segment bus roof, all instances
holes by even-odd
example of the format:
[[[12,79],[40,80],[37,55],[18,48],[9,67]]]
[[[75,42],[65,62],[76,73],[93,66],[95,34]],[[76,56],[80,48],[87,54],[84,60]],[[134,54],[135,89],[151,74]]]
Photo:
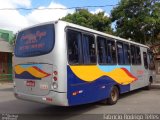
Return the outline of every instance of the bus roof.
[[[34,27],[47,24],[55,24],[61,22],[59,23],[64,23],[66,27],[69,26],[67,27],[72,27],[78,29],[79,29],[93,33],[103,36],[118,40],[126,42],[137,45],[148,48],[150,48],[146,45],[145,45],[132,41],[122,38],[121,38],[117,36],[115,36],[105,33],[95,30],[85,27],[75,24],[60,20],[56,21],[52,21],[38,24],[25,28],[21,30],[19,31],[21,31]]]
[[[105,33],[95,30],[85,27],[75,24],[63,21],[59,20],[59,22],[63,22],[66,23],[66,26],[73,27],[78,29],[82,29],[82,30],[91,32],[92,33],[96,33],[96,34],[108,37],[114,39],[126,42],[137,45],[144,47],[150,48],[146,45],[143,45],[143,44],[128,40],[117,36],[115,36]]]

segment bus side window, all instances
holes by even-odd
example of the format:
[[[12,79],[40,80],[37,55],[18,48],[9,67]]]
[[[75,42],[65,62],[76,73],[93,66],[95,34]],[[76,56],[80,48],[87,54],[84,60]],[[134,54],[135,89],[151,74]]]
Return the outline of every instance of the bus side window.
[[[117,62],[117,61],[116,57],[117,59],[116,54],[115,41],[107,40],[106,45],[105,45],[107,48],[107,63],[110,64],[116,64]]]
[[[135,65],[136,63],[136,54],[135,50],[136,50],[134,45],[131,45],[131,57],[132,65]]]
[[[71,30],[68,30],[67,33],[67,40],[68,54],[68,59],[70,64],[78,64],[82,63],[82,59],[81,55],[82,57],[81,44],[81,34],[82,33]]]
[[[123,47],[123,43],[119,42],[117,42],[117,52],[118,60],[118,64],[123,65],[124,63],[124,54]]]
[[[141,56],[140,47],[136,47],[136,64],[139,65],[141,64]]]
[[[96,64],[96,50],[95,46],[96,48],[94,36],[90,35],[85,35],[84,33],[82,42],[83,46],[82,44],[83,48],[84,65],[85,64]]]
[[[130,49],[129,44],[124,44],[124,56],[125,64],[127,64],[127,65],[131,63],[130,56]]]
[[[106,56],[107,50],[105,46],[106,44],[106,39],[101,37],[97,37],[98,51],[98,61],[100,64],[104,64],[107,63],[107,54]]]
[[[146,52],[143,52],[143,56],[144,64],[145,69],[148,69],[148,65],[147,54]]]

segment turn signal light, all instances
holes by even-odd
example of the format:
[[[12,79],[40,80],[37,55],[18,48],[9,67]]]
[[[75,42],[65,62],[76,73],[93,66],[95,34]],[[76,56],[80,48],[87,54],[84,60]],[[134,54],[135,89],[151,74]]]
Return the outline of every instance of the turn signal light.
[[[54,75],[58,75],[58,72],[56,71],[54,71]]]
[[[57,77],[53,77],[53,80],[56,81],[57,81]]]

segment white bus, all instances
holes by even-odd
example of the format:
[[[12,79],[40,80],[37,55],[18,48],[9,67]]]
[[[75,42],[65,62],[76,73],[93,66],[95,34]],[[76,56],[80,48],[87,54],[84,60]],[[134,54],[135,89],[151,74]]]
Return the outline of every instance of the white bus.
[[[70,106],[90,103],[98,101],[106,101],[110,104],[116,104],[120,94],[125,93],[140,88],[145,87],[149,88],[155,77],[152,69],[153,59],[152,54],[149,49],[149,47],[141,44],[117,37],[84,27],[63,21],[56,21],[37,25],[21,30],[18,34],[16,42],[13,61],[14,75],[14,92],[16,97],[20,99],[61,106]]]

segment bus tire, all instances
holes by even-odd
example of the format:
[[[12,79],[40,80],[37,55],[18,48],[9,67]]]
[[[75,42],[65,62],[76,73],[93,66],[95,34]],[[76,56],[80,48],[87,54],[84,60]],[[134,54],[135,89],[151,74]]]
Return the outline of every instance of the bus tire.
[[[119,98],[119,91],[117,87],[115,86],[113,86],[110,93],[109,98],[107,98],[107,104],[112,105],[116,104]]]
[[[145,90],[150,90],[151,88],[151,86],[152,82],[148,82],[150,83],[145,87]]]
[[[149,83],[145,88],[146,90],[150,90],[151,88],[152,83],[153,81],[152,77],[150,77],[149,82]]]

